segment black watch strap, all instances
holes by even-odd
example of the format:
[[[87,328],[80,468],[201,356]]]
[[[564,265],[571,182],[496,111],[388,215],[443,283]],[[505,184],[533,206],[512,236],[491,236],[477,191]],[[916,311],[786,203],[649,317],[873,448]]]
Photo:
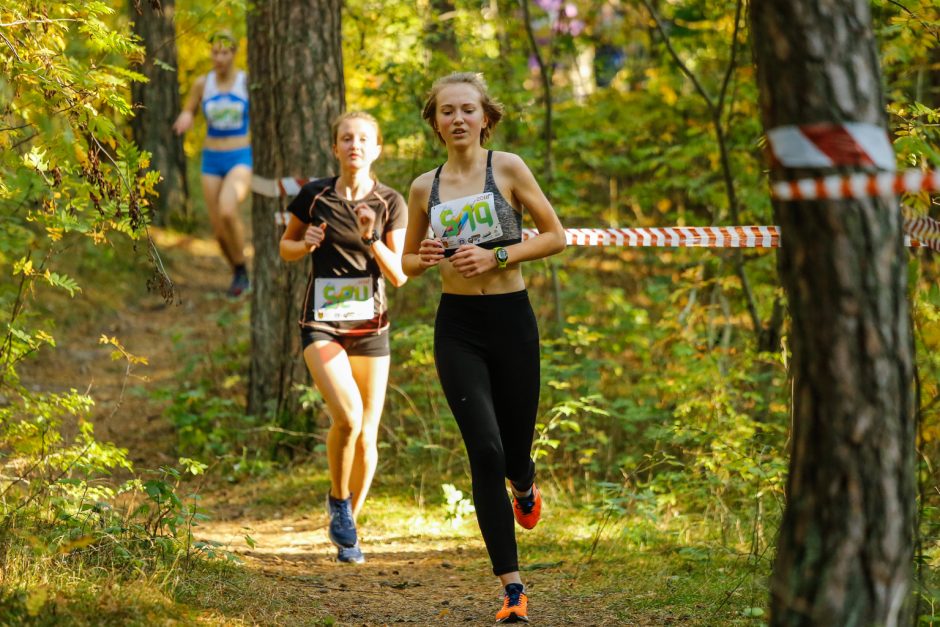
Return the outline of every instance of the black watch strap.
[[[363,243],[367,246],[370,246],[377,241],[381,240],[380,239],[379,235],[375,229],[373,229],[370,237],[366,238],[366,237],[362,238]]]

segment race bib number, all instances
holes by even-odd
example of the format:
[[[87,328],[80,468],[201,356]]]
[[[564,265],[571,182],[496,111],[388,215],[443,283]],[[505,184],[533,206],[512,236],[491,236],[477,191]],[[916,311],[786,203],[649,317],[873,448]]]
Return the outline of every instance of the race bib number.
[[[314,285],[315,293],[314,297],[315,319],[319,321],[370,320],[375,316],[372,282],[371,276],[360,278],[316,278]]]
[[[245,113],[245,105],[241,102],[223,97],[218,99],[208,101],[205,105],[205,113],[206,117],[214,128],[221,130],[236,130],[242,127]]]
[[[495,211],[494,194],[491,192],[457,199],[438,204],[431,208],[429,215],[431,229],[436,237],[443,242],[445,249],[453,249],[465,244],[478,244],[500,238],[502,234],[502,229]]]

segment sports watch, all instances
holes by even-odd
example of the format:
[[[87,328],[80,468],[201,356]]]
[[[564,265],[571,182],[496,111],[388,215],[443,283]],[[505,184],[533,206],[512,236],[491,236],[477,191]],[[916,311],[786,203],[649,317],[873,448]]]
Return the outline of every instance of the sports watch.
[[[368,237],[363,237],[362,240],[366,246],[370,246],[377,241],[379,241],[380,237],[375,229],[373,229],[371,235]]]
[[[499,268],[506,268],[508,261],[509,257],[507,249],[503,247],[495,247],[494,250],[495,257]]]

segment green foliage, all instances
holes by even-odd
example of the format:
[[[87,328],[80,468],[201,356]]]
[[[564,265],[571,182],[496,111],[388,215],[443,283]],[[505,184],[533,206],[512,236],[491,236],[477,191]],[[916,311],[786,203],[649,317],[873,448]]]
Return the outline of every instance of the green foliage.
[[[634,547],[672,545],[659,564],[646,565],[663,576],[636,587],[672,596],[706,564],[718,564],[730,590],[742,554],[754,581],[766,573],[766,553],[783,500],[789,415],[786,325],[774,346],[761,345],[747,307],[765,324],[783,301],[771,254],[756,253],[739,260],[720,251],[569,249],[561,260],[529,266],[526,277],[543,334],[542,392],[535,447],[541,481],[554,492],[574,494],[594,537],[571,540],[591,558],[613,569],[618,555],[595,553],[603,538],[616,533]],[[18,583],[0,602],[17,609],[8,622],[35,616],[52,601],[33,584],[39,561],[61,568],[99,567],[130,576],[171,567],[196,555],[225,556],[216,545],[193,543],[191,530],[205,514],[182,478],[206,470],[198,461],[132,478],[126,451],[97,441],[86,418],[94,399],[75,391],[52,393],[21,386],[18,364],[57,344],[37,299],[82,297],[82,285],[55,262],[78,239],[107,244],[116,236],[143,237],[147,203],[156,175],[138,176],[148,159],[125,139],[131,59],[143,54],[125,33],[126,19],[101,2],[10,0],[0,10],[0,303],[4,322],[0,347],[0,556]],[[640,3],[621,3],[615,17],[603,17],[599,2],[574,1],[583,31],[552,31],[554,19],[531,2],[538,45],[552,72],[552,168],[542,132],[546,110],[519,8],[513,3],[455,1],[454,17],[442,23],[458,43],[458,62],[436,46],[430,2],[351,0],[344,6],[344,49],[349,108],[370,109],[380,120],[387,145],[377,173],[403,192],[413,178],[445,159],[439,142],[418,114],[432,80],[454,69],[483,71],[508,112],[491,145],[523,155],[567,226],[643,226],[771,223],[755,82],[745,32],[737,34],[736,65],[729,73],[735,3],[730,0],[684,0],[657,4],[668,41],[710,98],[704,98],[676,64]],[[244,415],[249,313],[221,307],[216,322],[230,332],[221,345],[181,333],[172,339],[182,364],[176,382],[152,394],[176,429],[181,454],[213,462],[229,480],[268,473],[285,451],[322,452],[322,400],[313,389],[304,390],[305,411],[282,429]],[[444,516],[456,524],[469,516],[469,474],[463,446],[435,376],[432,345],[436,278],[433,274],[392,293],[393,365],[381,439],[379,484],[410,488],[418,502],[441,499]],[[940,164],[940,117],[934,80],[939,17],[933,2],[872,2],[882,49],[890,118],[900,165],[926,168]],[[913,254],[910,274],[920,387],[921,566],[929,570],[940,560],[936,460],[939,440],[940,302],[932,253]],[[242,37],[247,1],[177,2],[181,88],[209,69],[207,35],[223,27]],[[763,618],[762,597],[727,598],[729,615],[749,625]],[[935,215],[935,202],[927,193],[903,199],[909,211]],[[623,51],[623,65],[600,67],[595,55],[605,44]],[[722,129],[736,202],[731,205],[716,132]],[[116,338],[104,337],[118,359],[136,363]],[[570,559],[556,546],[540,552],[545,564]],[[933,604],[936,587],[926,575],[919,593]],[[739,278],[741,266],[753,289],[747,295]],[[187,151],[195,153],[198,131],[188,136]]]
[[[263,424],[262,418],[245,414],[244,385],[247,379],[244,369],[244,359],[248,349],[248,302],[243,302],[237,309],[221,308],[215,318],[216,325],[225,329],[228,341],[220,343],[197,334],[176,333],[173,337],[174,350],[179,357],[179,370],[172,388],[157,389],[152,394],[153,400],[167,402],[165,417],[175,428],[181,453],[212,461],[217,472],[224,473],[231,481],[244,476],[265,474],[271,467],[271,451],[275,451],[279,441],[278,433],[271,431],[272,425]]]
[[[135,477],[125,449],[97,440],[89,416],[95,404],[92,397],[77,391],[57,392],[40,385],[22,385],[20,366],[38,352],[56,346],[48,303],[80,297],[83,288],[64,268],[80,266],[65,254],[86,251],[85,244],[112,244],[117,237],[138,240],[146,236],[148,201],[159,173],[142,174],[149,158],[126,138],[124,123],[132,111],[128,96],[130,82],[142,78],[127,68],[129,60],[143,52],[127,34],[114,26],[121,18],[106,3],[65,1],[53,3],[13,0],[0,7],[0,254],[0,311],[5,322],[0,332],[0,570],[5,571],[1,622],[25,622],[56,612],[63,601],[49,583],[64,573],[101,570],[129,580],[160,569],[166,570],[205,551],[192,543],[191,529],[204,516],[196,495],[181,496],[183,473],[201,474],[205,466],[181,459],[184,470],[166,467],[147,478]],[[116,337],[101,337],[101,343],[112,346],[112,358],[126,362],[126,372],[147,360],[129,353]],[[158,273],[154,284],[165,289],[170,285]]]

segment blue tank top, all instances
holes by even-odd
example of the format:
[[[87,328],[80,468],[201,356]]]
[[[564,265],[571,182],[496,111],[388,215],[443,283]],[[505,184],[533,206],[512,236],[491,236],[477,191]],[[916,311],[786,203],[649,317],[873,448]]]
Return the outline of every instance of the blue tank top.
[[[492,169],[492,159],[493,151],[489,149],[488,153],[484,188],[480,198],[487,194],[492,194],[492,202],[501,234],[492,239],[480,242],[474,241],[472,235],[466,243],[475,244],[483,248],[490,249],[520,242],[522,233],[522,217],[503,196],[496,184]],[[436,171],[429,196],[427,212],[432,228],[435,232],[435,237],[446,238],[450,233],[451,229],[445,229],[440,232],[434,225],[440,221],[433,218],[432,211],[441,204],[439,192],[439,185],[440,173],[444,165],[440,165]],[[449,246],[445,242],[445,257],[449,257],[456,252],[457,245]],[[459,232],[465,221],[473,222],[473,214],[466,220],[461,219],[454,229]],[[453,237],[449,237],[453,244],[458,244]],[[472,208],[469,204],[467,209]]]
[[[212,137],[226,137],[247,135],[249,130],[249,106],[246,74],[242,71],[238,71],[230,91],[223,92],[219,90],[215,71],[210,71],[207,76],[202,98],[202,107],[207,123],[207,136]]]

